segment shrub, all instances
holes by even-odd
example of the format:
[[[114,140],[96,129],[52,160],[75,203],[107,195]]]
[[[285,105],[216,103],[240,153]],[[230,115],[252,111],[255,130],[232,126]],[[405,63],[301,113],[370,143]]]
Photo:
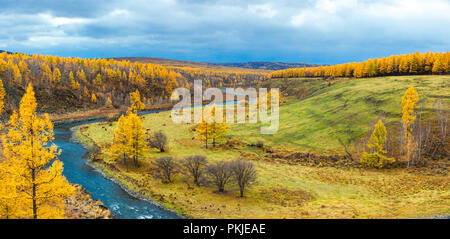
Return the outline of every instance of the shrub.
[[[228,139],[224,146],[228,148],[232,148],[236,149],[245,145],[245,143],[240,139],[235,137],[231,137],[233,138]]]
[[[264,146],[264,142],[262,140],[258,140],[255,145],[257,146],[255,147],[262,148]]]

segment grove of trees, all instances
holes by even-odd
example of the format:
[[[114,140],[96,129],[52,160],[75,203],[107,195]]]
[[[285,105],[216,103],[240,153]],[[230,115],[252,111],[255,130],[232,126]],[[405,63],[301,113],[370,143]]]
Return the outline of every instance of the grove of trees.
[[[403,75],[436,74],[450,74],[450,52],[440,53],[427,52],[425,53],[416,52],[411,54],[403,55],[395,55],[388,57],[377,58],[357,63],[350,63],[335,65],[314,67],[294,68],[273,72],[270,74],[270,78],[291,78],[314,77],[353,77],[358,78],[382,76]]]
[[[128,109],[126,115],[121,115],[117,123],[117,125],[114,131],[113,139],[113,143],[109,151],[110,155],[109,161],[116,161],[121,159],[124,164],[128,167],[128,161],[129,159],[133,161],[135,167],[139,166],[138,160],[140,159],[147,148],[145,141],[146,136],[143,127],[142,122],[137,112],[143,108],[143,104],[141,101],[139,91],[131,93],[131,105]]]
[[[195,130],[197,134],[197,137],[205,143],[205,148],[208,149],[208,142],[212,141],[213,147],[215,147],[219,140],[223,138],[227,134],[229,127],[225,122],[224,124],[225,118],[220,122],[216,116],[216,105],[209,107],[207,106],[203,107],[202,117],[202,121],[196,125]]]
[[[397,162],[406,162],[407,167],[425,163],[424,158],[435,159],[437,155],[448,157],[445,147],[446,142],[448,142],[447,138],[448,112],[443,107],[442,100],[438,99],[435,103],[435,117],[424,120],[422,116],[422,112],[423,108],[418,106],[419,95],[414,87],[409,87],[405,92],[401,99],[401,109],[400,130],[396,131],[393,128],[389,134],[381,119],[376,123],[372,133],[367,143],[367,150],[362,155],[360,160],[361,164],[375,168],[382,168]]]
[[[204,87],[229,87],[249,85],[255,85],[267,77],[266,73],[259,72],[217,71],[219,70],[180,67],[169,67],[147,63],[124,61],[119,61],[111,59],[88,59],[56,56],[30,55],[20,53],[10,54],[3,52],[0,56],[0,76],[6,88],[14,90],[12,92],[24,90],[29,82],[33,82],[39,103],[41,95],[57,96],[61,95],[61,99],[57,97],[51,97],[55,100],[72,102],[73,108],[115,106],[128,105],[130,102],[129,93],[139,90],[141,95],[142,102],[148,104],[157,104],[167,102],[173,90],[178,87],[184,87],[188,88],[194,79],[203,80]],[[15,95],[11,95],[7,110],[12,112],[16,106]],[[62,104],[55,105],[61,108]],[[44,104],[50,103],[43,101]]]

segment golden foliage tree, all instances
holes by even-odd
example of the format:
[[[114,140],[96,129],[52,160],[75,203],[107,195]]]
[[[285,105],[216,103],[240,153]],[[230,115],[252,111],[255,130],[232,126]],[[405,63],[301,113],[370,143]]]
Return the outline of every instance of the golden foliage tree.
[[[208,142],[211,138],[211,128],[209,122],[208,124],[205,118],[205,114],[203,113],[202,117],[202,121],[197,124],[195,130],[197,137],[205,143],[205,147],[207,150],[208,146]]]
[[[370,77],[390,75],[403,75],[426,74],[449,74],[450,72],[449,64],[450,60],[450,52],[437,53],[428,52],[424,53],[418,52],[404,55],[395,55],[387,57],[371,59],[363,62],[355,63],[350,63],[328,66],[309,67],[299,68],[294,68],[272,72],[269,77],[274,78],[288,78],[311,77],[355,77],[359,78],[364,77]]]
[[[213,70],[209,68],[172,67],[140,62],[120,61],[109,59],[87,59],[67,57],[47,56],[37,54],[31,55],[18,53],[12,54],[0,53],[0,76],[6,85],[15,90],[20,89],[28,82],[32,81],[39,96],[43,90],[51,94],[58,90],[68,90],[78,97],[75,99],[81,103],[91,102],[91,97],[94,93],[100,102],[104,103],[105,95],[111,94],[111,98],[114,103],[120,103],[125,104],[129,93],[139,89],[142,99],[152,99],[161,102],[170,97],[173,90],[180,84],[188,88],[189,82],[195,79],[203,80],[206,86],[222,87],[255,85],[267,77],[268,73],[255,70],[244,70],[240,71],[230,70]],[[76,107],[81,107],[85,104],[76,104]],[[104,104],[97,104],[101,108]]]
[[[97,104],[97,98],[95,94],[93,93],[92,92],[91,98],[91,102],[95,104],[96,102]]]
[[[5,106],[4,97],[5,99],[6,94],[3,83],[2,79],[0,79],[0,116],[3,111],[5,107]]]
[[[145,134],[143,128],[142,122],[140,118],[136,113],[128,112],[129,113],[125,116],[122,115],[119,119],[116,127],[114,131],[113,143],[109,151],[111,157],[110,162],[114,162],[121,159],[124,164],[128,166],[127,159],[132,159],[135,166],[138,166],[138,161],[142,156],[146,149],[145,138]]]
[[[205,144],[205,148],[208,148],[208,144],[209,140],[212,140],[213,147],[215,147],[218,140],[219,140],[228,133],[229,127],[226,123],[219,122],[216,116],[216,105],[211,107],[205,106],[203,112],[202,121],[196,125],[197,137],[202,140]]]
[[[171,95],[173,90],[179,86],[177,81],[175,72],[171,71],[168,75],[165,80],[166,85],[165,92],[167,95]]]
[[[22,199],[20,195],[17,187],[17,183],[13,174],[9,172],[10,167],[5,161],[0,164],[0,218],[7,219],[11,219],[20,218],[24,216],[23,210],[21,210]]]
[[[56,84],[60,82],[61,80],[61,73],[59,69],[57,68],[55,68],[54,72],[53,70],[53,74],[52,78],[54,83]]]
[[[112,106],[112,102],[110,97],[108,95],[106,102],[106,106],[107,108],[111,108]]]
[[[72,89],[74,90],[78,90],[80,89],[80,85],[79,83],[75,81],[74,76],[72,71],[70,71],[69,76],[70,84]]]
[[[31,83],[30,83],[20,103],[19,112],[14,112],[11,117],[10,122],[11,128],[3,138],[3,154],[5,157],[6,166],[11,174],[15,183],[17,183],[16,188],[20,195],[24,215],[35,219],[40,218],[62,218],[64,215],[65,198],[74,192],[74,188],[70,185],[62,174],[63,168],[62,162],[57,159],[58,151],[56,145],[49,145],[53,139],[53,126],[47,114],[43,117],[38,117],[36,113],[37,103]]]
[[[142,122],[139,116],[135,113],[130,113],[127,117],[126,130],[128,141],[129,157],[134,161],[135,166],[138,166],[138,159],[141,158],[146,148],[145,139],[145,135]]]
[[[363,154],[360,162],[365,165],[376,168],[382,168],[396,161],[392,158],[385,157],[386,151],[384,148],[384,144],[386,140],[386,136],[387,132],[385,126],[380,119],[375,125],[374,130],[369,140],[368,144],[368,148],[374,152],[372,153],[365,153]]]
[[[52,76],[53,78],[52,72],[49,66],[45,63],[43,63],[42,68],[42,79],[41,79],[44,83],[45,84],[49,84],[51,82]]]
[[[408,162],[408,167],[412,159],[413,153],[417,145],[414,139],[413,130],[413,125],[416,118],[416,114],[415,111],[417,107],[417,102],[419,99],[418,94],[414,87],[409,87],[403,96],[401,104],[402,106],[402,120],[401,120],[403,128],[404,133],[403,142],[403,152],[405,153],[405,157]]]
[[[286,100],[281,93],[280,91],[277,96],[275,89],[271,89],[267,94],[262,94],[257,98],[257,102],[256,103],[259,110],[259,107],[263,106],[262,102],[264,101],[267,102],[265,108],[267,110],[271,110],[272,102],[272,93],[274,96],[274,100],[276,101],[278,100],[279,105],[284,105],[282,104],[286,103]],[[261,99],[262,101],[259,100]]]
[[[136,113],[140,110],[143,110],[145,107],[144,103],[142,103],[140,94],[138,90],[137,90],[134,92],[130,93],[130,99],[131,105],[129,109],[132,113]]]
[[[79,82],[86,82],[87,78],[86,80],[86,76],[84,70],[79,70],[81,71],[77,71],[77,77],[79,80]]]
[[[126,126],[125,127],[126,121],[126,116],[122,115],[118,120],[116,128],[114,129],[113,142],[111,147],[109,151],[110,155],[109,162],[115,162],[120,159],[122,159],[123,164],[127,165],[128,150],[127,145],[127,134],[125,130]]]
[[[102,84],[102,78],[101,74],[97,74],[95,82],[98,86],[101,86]]]
[[[210,124],[210,128],[211,136],[213,147],[215,147],[218,140],[222,139],[227,133],[229,129],[229,126],[225,123],[223,122],[223,118],[221,122],[217,122],[216,113],[216,108],[218,108],[214,105],[211,110],[212,121]]]

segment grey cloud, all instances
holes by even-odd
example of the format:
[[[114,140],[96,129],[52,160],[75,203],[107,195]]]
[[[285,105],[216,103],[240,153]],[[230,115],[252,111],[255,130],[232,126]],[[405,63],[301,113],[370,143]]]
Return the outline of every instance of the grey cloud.
[[[271,0],[267,1],[227,1],[223,0],[209,1],[201,0],[105,1],[43,1],[37,4],[32,1],[9,1],[3,1],[0,13],[0,49],[62,55],[70,55],[87,57],[136,56],[149,56],[217,62],[269,60],[321,63],[335,63],[360,60],[368,58],[392,54],[406,53],[417,50],[448,51],[450,33],[441,28],[450,24],[450,19],[444,11],[450,10],[450,4],[444,0],[432,0],[426,5],[414,0],[408,0],[410,4],[394,3],[387,1],[326,0],[308,1]]]

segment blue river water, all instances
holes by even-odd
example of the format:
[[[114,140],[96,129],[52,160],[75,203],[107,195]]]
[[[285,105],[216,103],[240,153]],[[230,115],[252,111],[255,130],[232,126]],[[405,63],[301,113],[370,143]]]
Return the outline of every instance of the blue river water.
[[[62,151],[59,158],[64,164],[64,169],[63,173],[69,182],[81,185],[89,192],[94,200],[99,200],[112,211],[115,218],[132,219],[171,219],[180,218],[177,214],[159,207],[150,200],[144,200],[134,197],[127,192],[114,182],[104,177],[102,173],[88,164],[88,152],[81,144],[72,140],[73,133],[71,130],[72,127],[102,121],[102,119],[88,120],[75,123],[56,125],[54,130],[55,138],[54,142]],[[153,110],[151,111],[141,111],[140,115],[155,113],[164,110]],[[235,101],[221,103],[225,105],[238,103]]]
[[[98,171],[87,163],[87,150],[80,145],[79,143],[72,141],[72,131],[69,129],[74,126],[83,124],[89,122],[83,122],[79,123],[56,126],[54,131],[55,135],[54,143],[62,150],[61,154],[59,158],[64,164],[64,169],[63,173],[69,182],[81,185],[89,192],[94,200],[99,200],[113,212],[115,218],[132,219],[171,219],[178,218],[178,215],[167,210],[162,209],[150,201],[142,200],[132,196],[124,190],[116,183],[106,178]],[[88,121],[91,123],[96,121]]]

